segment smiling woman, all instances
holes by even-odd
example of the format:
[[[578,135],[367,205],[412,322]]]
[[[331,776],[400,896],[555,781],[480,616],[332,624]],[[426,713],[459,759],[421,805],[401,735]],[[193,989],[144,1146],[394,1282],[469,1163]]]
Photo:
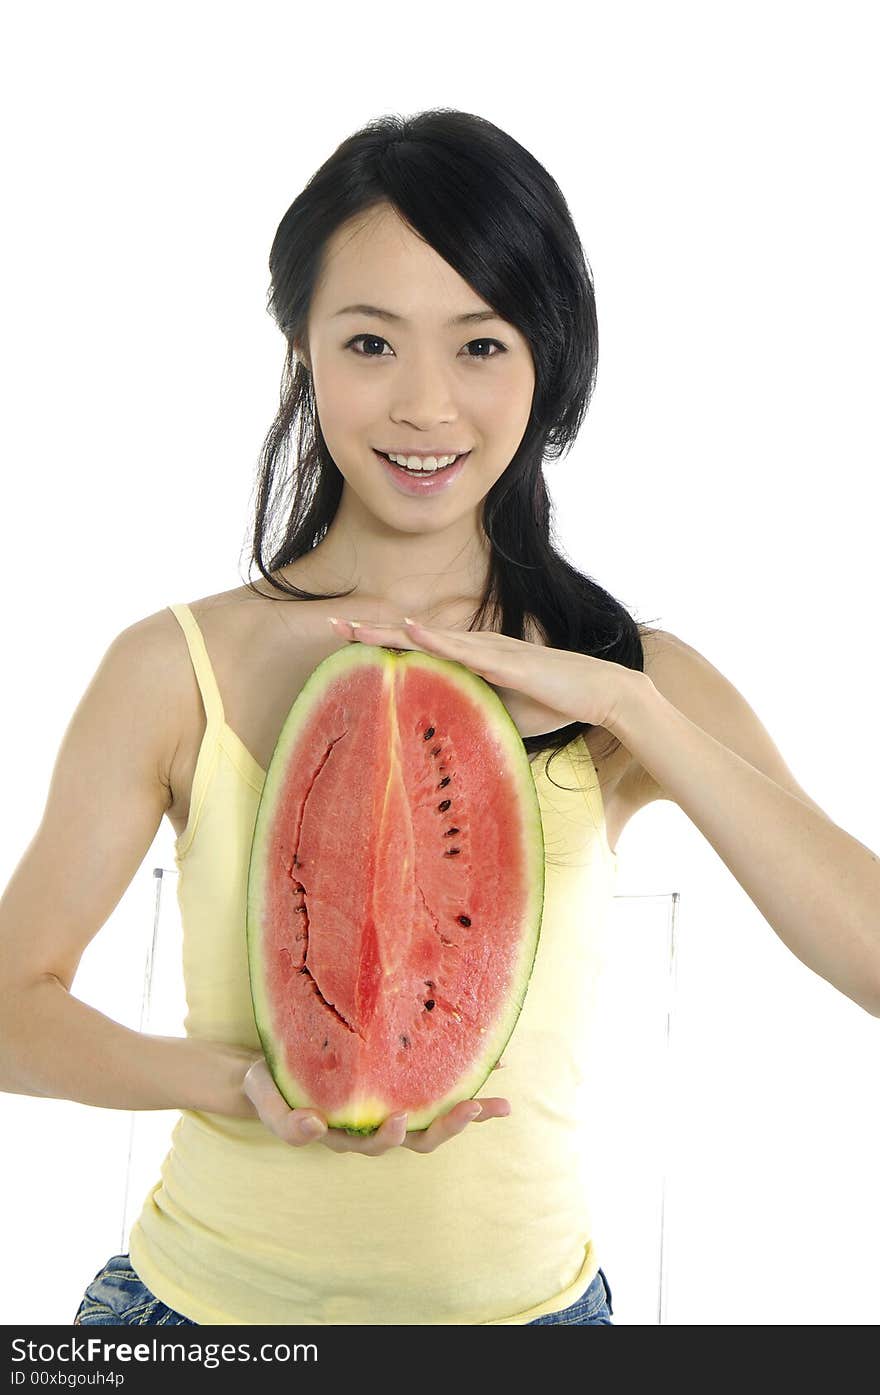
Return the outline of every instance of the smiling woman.
[[[270,307],[287,343],[280,409],[261,452],[252,556],[268,584],[172,607],[129,628],[111,648],[67,731],[42,825],[4,897],[0,927],[0,998],[7,1004],[0,1072],[3,1088],[107,1108],[180,1110],[167,1156],[130,1232],[128,1250],[100,1269],[83,1299],[79,1321],[238,1323],[502,1325],[611,1323],[588,1198],[595,1137],[587,1096],[593,1013],[616,870],[605,813],[633,758],[615,734],[649,689],[641,627],[623,606],[556,549],[544,465],[571,447],[593,392],[597,360],[596,312],[590,272],[563,196],[546,169],[508,134],[476,115],[445,110],[374,121],[342,143],[289,206],[272,241]],[[390,1114],[373,1136],[341,1138],[309,1103],[290,1109],[263,1054],[249,982],[245,923],[256,820],[282,724],[305,683],[334,647],[356,642],[356,629],[328,626],[329,610],[362,624],[365,642],[422,649],[465,665],[495,688],[532,760],[543,872],[539,945],[516,1023],[498,1066],[505,1091],[462,1100],[420,1132]],[[415,944],[441,994],[464,913],[477,948],[469,993],[493,971],[479,937],[480,886],[468,887],[467,913],[437,870],[452,835],[501,860],[480,810],[457,795],[458,761],[441,704],[426,715],[421,786],[394,781],[397,829],[432,819],[417,891],[381,938],[381,877],[353,912],[288,862],[280,882],[291,890],[289,941],[278,958],[307,955],[330,1010],[337,1010],[321,937],[356,947],[350,980],[367,993],[363,964],[400,961]],[[174,826],[186,1002],[186,1038],[131,1033],[69,992],[83,951],[145,858],[165,812]],[[342,869],[348,838],[368,850],[385,829],[374,801],[349,799],[332,829]],[[391,726],[361,715],[352,772]],[[620,748],[599,775],[588,737]],[[544,756],[556,754],[563,778],[552,778]]]
[[[704,835],[779,937],[802,961],[870,1012],[880,1014],[880,862],[809,800],[741,695],[701,656],[669,633],[650,630],[557,550],[544,464],[571,448],[591,399],[598,358],[592,279],[564,198],[548,172],[510,136],[476,115],[442,110],[377,120],[341,143],[288,208],[271,244],[269,305],[287,345],[280,407],[260,457],[252,556],[267,584],[173,606],[128,628],[111,646],[65,733],[42,822],[0,903],[0,1089],[107,1109],[179,1110],[167,1155],[131,1229],[127,1246],[87,1286],[78,1321],[338,1325],[606,1325],[612,1313],[592,1220],[598,1138],[590,1076],[606,1062],[594,1029],[622,824],[652,797],[674,800]],[[307,831],[323,880],[276,829],[266,843],[280,876],[273,973],[309,972],[343,1031],[362,1030],[377,1059],[394,1050],[386,1015],[345,1017],[345,984],[356,1008],[390,980],[404,996],[462,985],[454,1013],[422,1008],[454,1060],[461,1057],[457,1023],[495,971],[484,888],[463,851],[472,848],[497,871],[511,836],[529,842],[525,891],[542,908],[534,960],[514,1026],[488,1079],[422,1130],[408,1131],[406,1114],[421,1103],[415,1077],[392,1112],[373,1100],[374,1135],[342,1137],[304,1095],[293,1109],[280,1091],[256,1025],[246,934],[258,813],[279,775],[272,757],[297,696],[334,649],[362,644],[423,651],[412,675],[451,661],[494,688],[527,752],[537,797],[514,835],[467,792],[469,739],[427,682],[405,706],[384,683],[358,695],[355,722],[338,691],[331,702],[332,740],[315,742],[312,785],[325,774],[323,813]],[[131,1032],[70,993],[82,954],[145,859],[165,814],[174,825],[186,1005],[185,1038]],[[332,786],[332,747],[352,731],[343,780]],[[407,719],[415,776],[396,755]],[[506,812],[514,792],[502,764],[497,805]],[[618,748],[599,772],[596,739]],[[290,797],[297,840],[308,820]],[[462,971],[460,928],[475,954]],[[400,866],[408,875],[406,895],[393,892]],[[317,1069],[338,1070],[332,1050]]]

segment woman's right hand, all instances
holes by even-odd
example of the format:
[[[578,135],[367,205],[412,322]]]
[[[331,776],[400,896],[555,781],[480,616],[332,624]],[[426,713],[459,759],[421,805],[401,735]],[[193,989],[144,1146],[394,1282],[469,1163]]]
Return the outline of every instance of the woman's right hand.
[[[405,1116],[389,1116],[375,1134],[369,1136],[351,1135],[343,1129],[329,1128],[321,1114],[311,1107],[291,1109],[275,1084],[265,1058],[261,1055],[252,1064],[245,1075],[242,1088],[264,1124],[285,1142],[296,1147],[318,1141],[335,1152],[356,1152],[369,1156],[380,1156],[393,1147],[403,1146],[420,1153],[429,1153],[463,1131],[477,1110],[476,1123],[510,1114],[509,1100],[502,1098],[472,1099],[458,1102],[447,1114],[436,1117],[427,1130],[407,1132]],[[307,1125],[316,1119],[320,1126],[317,1132],[309,1131]],[[493,1069],[503,1068],[503,1061],[498,1061]]]

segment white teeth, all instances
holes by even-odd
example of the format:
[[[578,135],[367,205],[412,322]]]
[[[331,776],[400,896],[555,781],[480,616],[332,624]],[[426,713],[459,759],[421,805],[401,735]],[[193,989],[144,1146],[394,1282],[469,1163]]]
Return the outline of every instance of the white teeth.
[[[450,464],[458,458],[456,455],[446,455],[438,457],[430,456],[423,458],[414,456],[410,457],[388,453],[388,459],[414,472],[427,473],[433,472]]]

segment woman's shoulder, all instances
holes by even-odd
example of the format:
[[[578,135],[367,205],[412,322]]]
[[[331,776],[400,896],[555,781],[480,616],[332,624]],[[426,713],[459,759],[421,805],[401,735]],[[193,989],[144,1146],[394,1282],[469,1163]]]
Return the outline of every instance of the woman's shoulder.
[[[173,602],[133,622],[124,632],[161,677],[163,690],[170,701],[177,695],[185,709],[199,705],[192,679],[191,638],[184,620],[173,612],[172,605],[189,610],[207,650],[212,668],[224,670],[233,665],[249,635],[253,638],[255,617],[262,617],[261,604],[268,610],[269,606],[244,585],[225,591],[207,594],[181,602]]]
[[[188,609],[205,636],[212,635],[218,643],[224,644],[228,640],[233,644],[238,637],[236,632],[245,628],[252,631],[256,619],[270,610],[271,593],[267,583],[261,579],[260,585],[262,589],[259,593],[253,589],[256,583],[249,586],[245,584],[222,591],[203,595],[179,603]],[[162,613],[163,622],[168,629],[168,622],[179,634],[180,626],[169,605]]]

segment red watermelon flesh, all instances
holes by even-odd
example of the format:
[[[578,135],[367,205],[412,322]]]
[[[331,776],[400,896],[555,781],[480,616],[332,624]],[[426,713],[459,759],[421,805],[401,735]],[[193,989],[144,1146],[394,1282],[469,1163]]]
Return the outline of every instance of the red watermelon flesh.
[[[354,644],[334,652],[313,671],[290,710],[270,763],[257,816],[249,866],[247,916],[248,955],[255,1020],[273,1078],[291,1108],[312,1106],[324,1114],[330,1127],[372,1134],[391,1113],[407,1110],[409,1130],[418,1130],[476,1092],[499,1060],[521,1011],[538,944],[544,891],[544,854],[540,810],[527,754],[511,717],[491,687],[463,665],[422,653]]]

